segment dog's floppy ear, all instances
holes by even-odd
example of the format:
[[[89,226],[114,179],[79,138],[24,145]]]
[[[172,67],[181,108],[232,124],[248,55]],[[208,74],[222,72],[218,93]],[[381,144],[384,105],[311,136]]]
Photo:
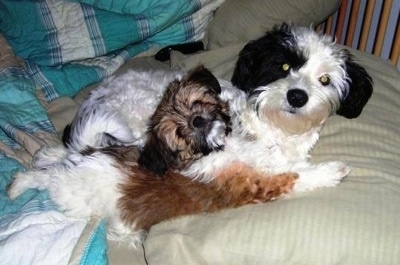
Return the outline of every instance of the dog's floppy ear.
[[[256,64],[254,60],[259,52],[258,46],[256,42],[252,41],[245,45],[239,54],[231,80],[232,84],[238,88],[246,92],[246,93],[250,91],[251,87],[249,84],[250,81],[254,72],[254,68]]]
[[[222,93],[221,92],[221,87],[216,77],[206,68],[202,65],[199,65],[191,71],[189,73],[187,77],[187,81],[190,82],[195,82],[211,88],[211,90],[218,94]]]
[[[368,74],[365,69],[353,61],[350,53],[346,63],[346,71],[349,79],[349,90],[347,96],[341,101],[341,105],[336,113],[339,115],[349,119],[358,117],[371,96],[373,91],[373,83],[372,79]]]
[[[158,175],[164,175],[168,169],[168,161],[166,156],[173,154],[168,154],[169,149],[165,147],[162,141],[160,141],[154,137],[150,136],[143,149],[140,154],[138,162],[139,165],[144,167],[154,173]]]

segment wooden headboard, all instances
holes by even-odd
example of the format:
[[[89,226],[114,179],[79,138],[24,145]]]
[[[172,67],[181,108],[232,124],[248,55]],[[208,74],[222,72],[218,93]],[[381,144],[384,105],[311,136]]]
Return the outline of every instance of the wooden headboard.
[[[342,0],[341,6],[337,12],[316,28],[316,30],[335,37],[336,42],[359,50],[368,52],[388,60],[400,70],[400,64],[399,60],[400,52],[400,22],[399,18],[400,6],[400,0]]]

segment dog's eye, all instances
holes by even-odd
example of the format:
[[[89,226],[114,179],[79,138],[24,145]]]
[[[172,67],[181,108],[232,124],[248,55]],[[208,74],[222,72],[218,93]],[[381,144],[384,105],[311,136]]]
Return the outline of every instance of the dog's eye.
[[[320,83],[324,86],[326,86],[330,84],[330,78],[329,76],[325,74],[326,75],[324,75],[319,78]]]
[[[291,67],[290,68],[290,64],[286,63],[285,62],[282,66],[282,70],[286,72],[287,71],[289,71]]]

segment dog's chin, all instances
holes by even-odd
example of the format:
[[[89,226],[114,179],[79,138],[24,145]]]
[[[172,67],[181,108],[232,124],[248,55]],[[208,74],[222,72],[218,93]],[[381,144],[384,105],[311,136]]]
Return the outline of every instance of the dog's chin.
[[[288,135],[298,135],[306,133],[310,131],[314,128],[317,128],[323,125],[330,114],[329,110],[323,109],[319,110],[312,113],[304,114],[301,110],[293,108],[286,108],[288,109],[280,110],[268,109],[263,112],[263,116],[270,123],[275,127],[279,129]]]

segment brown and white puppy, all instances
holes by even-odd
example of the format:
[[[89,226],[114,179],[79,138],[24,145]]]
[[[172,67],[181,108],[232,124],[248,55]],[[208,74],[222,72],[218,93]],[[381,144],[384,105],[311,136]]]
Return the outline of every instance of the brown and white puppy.
[[[206,155],[213,151],[217,151],[223,149],[225,142],[225,137],[232,131],[231,126],[228,103],[221,100],[219,96],[221,92],[221,88],[218,81],[210,71],[202,66],[199,66],[191,71],[181,80],[177,79],[170,83],[163,97],[154,113],[150,119],[146,145],[143,149],[140,163],[157,174],[164,174],[167,168],[181,169],[196,158]]]

